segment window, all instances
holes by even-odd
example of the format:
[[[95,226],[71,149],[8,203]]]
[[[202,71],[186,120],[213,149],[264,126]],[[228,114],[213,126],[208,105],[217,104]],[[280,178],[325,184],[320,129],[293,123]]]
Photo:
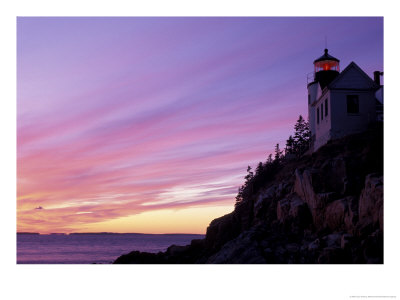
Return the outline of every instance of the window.
[[[317,124],[319,124],[319,108],[317,108]]]
[[[351,114],[355,114],[359,113],[359,99],[358,95],[347,95],[347,113]]]
[[[323,102],[321,105],[321,120],[323,120],[323,110],[324,112],[323,106]]]
[[[329,115],[328,114],[328,99],[325,99],[325,116]]]

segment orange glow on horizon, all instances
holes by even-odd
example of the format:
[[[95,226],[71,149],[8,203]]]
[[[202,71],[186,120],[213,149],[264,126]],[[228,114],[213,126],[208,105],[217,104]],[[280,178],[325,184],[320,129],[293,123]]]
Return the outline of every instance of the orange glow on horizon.
[[[103,232],[126,233],[166,234],[171,233],[205,234],[208,226],[212,220],[222,216],[233,211],[233,205],[216,205],[212,206],[195,207],[179,209],[164,209],[142,212],[144,213],[121,217],[105,221],[81,224],[80,228],[70,228],[70,230],[54,230],[50,231],[46,230],[46,224],[42,227],[39,226],[34,232],[38,232],[42,234],[56,233],[69,233],[76,232],[80,233],[87,232]],[[31,232],[24,224],[19,223],[17,232]],[[87,214],[90,212],[82,212],[82,214]]]

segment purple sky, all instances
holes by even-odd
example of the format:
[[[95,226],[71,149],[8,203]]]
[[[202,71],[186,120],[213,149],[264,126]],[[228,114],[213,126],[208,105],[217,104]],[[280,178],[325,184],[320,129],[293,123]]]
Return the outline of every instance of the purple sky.
[[[103,223],[156,210],[169,209],[179,210],[190,209],[191,214],[208,207],[223,206],[227,212],[232,209],[238,186],[242,183],[247,165],[255,166],[259,161],[264,161],[277,143],[283,147],[300,113],[307,118],[307,73],[314,71],[312,61],[322,55],[327,36],[329,53],[341,60],[341,70],[354,60],[370,77],[375,70],[383,70],[383,18],[166,18],[36,18],[18,18],[17,45],[18,97],[17,101],[18,157],[18,230],[47,232],[84,230],[90,228],[107,229]],[[152,227],[151,232],[165,232],[165,225],[161,221],[159,227]],[[194,217],[192,222],[199,222],[204,233],[204,225]]]

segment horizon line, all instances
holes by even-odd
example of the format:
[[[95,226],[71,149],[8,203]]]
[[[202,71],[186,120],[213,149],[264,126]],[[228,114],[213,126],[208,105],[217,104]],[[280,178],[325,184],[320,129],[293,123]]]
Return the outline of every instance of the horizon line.
[[[72,232],[68,233],[58,232],[49,233],[31,232],[16,232],[16,234],[22,234],[41,235],[63,235],[82,234],[131,234],[150,235],[201,235],[205,236],[205,234],[195,233],[148,233],[128,232],[79,232]]]

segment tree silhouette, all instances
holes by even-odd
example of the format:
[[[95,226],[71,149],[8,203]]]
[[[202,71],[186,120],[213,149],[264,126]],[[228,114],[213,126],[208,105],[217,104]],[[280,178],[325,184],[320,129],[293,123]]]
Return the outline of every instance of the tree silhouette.
[[[263,166],[262,162],[259,162],[255,171],[255,176],[257,176],[262,173],[263,167]]]
[[[244,184],[238,188],[238,192],[236,199],[235,207],[247,201],[264,186],[266,182],[272,180],[279,171],[286,163],[285,155],[289,154],[293,154],[299,157],[301,156],[309,149],[311,136],[309,128],[309,123],[305,121],[303,117],[300,115],[294,126],[295,131],[293,137],[291,134],[286,142],[284,156],[279,144],[276,144],[274,154],[269,154],[265,163],[259,162],[253,174],[251,166],[248,166]]]
[[[252,193],[253,191],[252,187],[251,182],[254,177],[254,173],[250,170],[252,170],[251,166],[248,166],[247,169],[247,173],[245,177],[244,176],[245,182],[238,190],[238,193],[236,197],[236,202],[235,206],[239,205],[244,200],[246,192],[249,193],[249,192]]]
[[[250,170],[252,170],[251,166],[248,166],[247,169],[247,173],[248,173],[245,177],[246,182],[244,183],[248,183],[254,176],[254,173]]]
[[[275,147],[275,151],[274,160],[275,163],[280,163],[282,158],[282,151],[280,150],[279,143],[277,143]]]
[[[294,153],[298,155],[296,156],[301,156],[303,153],[309,149],[310,135],[309,124],[304,119],[301,114],[300,115],[294,127],[295,131],[294,138]]]
[[[286,142],[285,153],[286,154],[294,154],[295,141],[294,140],[291,134]]]

